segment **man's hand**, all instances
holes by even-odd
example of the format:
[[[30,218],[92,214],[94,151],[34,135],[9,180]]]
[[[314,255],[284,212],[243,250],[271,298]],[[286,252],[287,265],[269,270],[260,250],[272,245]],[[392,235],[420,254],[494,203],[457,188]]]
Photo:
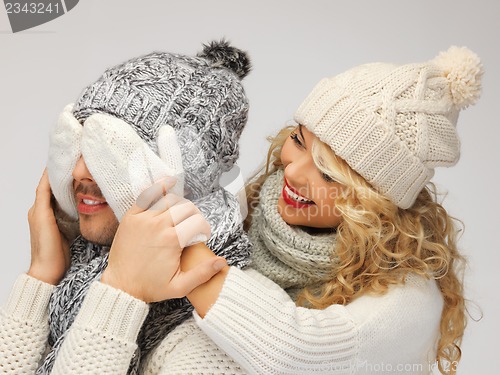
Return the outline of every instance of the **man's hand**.
[[[53,210],[51,206],[51,190],[47,172],[45,168],[37,188],[35,201],[28,213],[28,218],[30,230],[31,248],[31,262],[28,274],[44,282],[55,285],[60,281],[69,267],[70,263],[69,244],[61,234],[57,225]]]
[[[180,258],[184,247],[195,240],[206,241],[210,235],[210,226],[193,203],[174,194],[166,193],[175,183],[175,179],[159,181],[143,192],[132,207],[124,216],[117,230],[110,252],[108,265],[102,276],[101,281],[126,292],[131,295],[148,303],[183,297],[196,287],[207,281],[226,265],[224,258],[214,257],[201,263],[196,267],[184,273],[180,268]]]

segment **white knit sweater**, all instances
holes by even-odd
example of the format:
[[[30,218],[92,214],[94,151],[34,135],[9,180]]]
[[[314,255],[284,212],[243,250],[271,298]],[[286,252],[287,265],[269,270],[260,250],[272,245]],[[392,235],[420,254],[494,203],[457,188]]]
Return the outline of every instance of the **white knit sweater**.
[[[436,282],[416,276],[408,276],[405,285],[394,286],[383,296],[363,296],[346,306],[334,305],[324,310],[314,310],[297,307],[289,297],[279,286],[252,270],[242,271],[231,267],[218,300],[202,320],[197,314],[177,328],[144,360],[141,373],[146,374],[362,374],[368,373],[429,374],[435,357],[435,345],[439,330],[439,323],[443,303]],[[57,375],[88,374],[125,374],[136,345],[135,340],[148,311],[146,304],[112,287],[97,282],[92,285],[79,313],[59,353],[52,373]],[[53,287],[26,275],[21,275],[16,282],[6,305],[0,312],[0,374],[33,374],[46,349],[48,332],[47,305]]]

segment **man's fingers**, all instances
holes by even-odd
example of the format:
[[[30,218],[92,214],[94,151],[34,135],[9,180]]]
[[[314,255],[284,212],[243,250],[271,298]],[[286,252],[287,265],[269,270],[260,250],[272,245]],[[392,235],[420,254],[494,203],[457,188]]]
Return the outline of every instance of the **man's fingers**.
[[[51,190],[48,175],[47,168],[45,168],[38,185],[36,191],[36,197],[35,204],[45,208],[51,208]]]
[[[194,215],[200,214],[200,212],[196,206],[190,201],[183,198],[181,198],[176,201],[173,198],[170,202],[176,202],[169,205],[168,212],[171,218],[174,225],[178,225],[183,221]]]
[[[176,179],[172,177],[167,177],[162,179],[143,191],[138,197],[135,204],[131,208],[128,212],[132,214],[136,214],[144,211],[148,209],[157,201],[167,194],[168,190],[175,185]]]
[[[149,210],[153,212],[156,211],[157,214],[161,214],[177,205],[184,205],[184,202],[190,202],[178,195],[170,193],[168,193],[151,206]]]
[[[182,248],[195,243],[200,242],[206,242],[210,237],[210,225],[201,214],[197,214],[187,218],[187,219],[176,225],[175,228],[179,243]]]
[[[171,281],[170,285],[175,292],[173,298],[178,298],[183,297],[190,293],[192,290],[208,281],[227,265],[227,263],[225,259],[221,257],[214,257],[204,261],[189,271],[179,273],[176,278]]]

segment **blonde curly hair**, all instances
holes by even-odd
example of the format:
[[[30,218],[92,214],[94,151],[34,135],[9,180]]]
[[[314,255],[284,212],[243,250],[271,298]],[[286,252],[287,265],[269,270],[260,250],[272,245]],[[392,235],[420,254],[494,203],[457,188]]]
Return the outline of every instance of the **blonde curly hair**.
[[[379,193],[344,161],[335,155],[328,145],[316,139],[311,149],[315,163],[319,170],[344,185],[336,201],[336,208],[341,213],[342,221],[337,230],[337,243],[334,250],[340,261],[332,271],[332,279],[319,287],[303,290],[297,300],[297,305],[322,309],[334,304],[347,304],[365,293],[384,294],[390,285],[403,283],[406,275],[412,273],[435,279],[443,297],[444,305],[441,318],[436,360],[441,374],[456,374],[456,366],[461,356],[460,346],[466,324],[465,303],[463,292],[463,274],[465,259],[457,249],[458,221],[449,215],[437,199],[436,187],[431,183],[422,190],[411,208],[403,210]],[[244,223],[247,230],[251,224],[252,214],[258,203],[261,186],[268,176],[283,166],[280,156],[283,145],[296,126],[288,126],[280,131],[276,136],[268,139],[271,143],[265,165],[254,176],[246,187],[249,213]]]

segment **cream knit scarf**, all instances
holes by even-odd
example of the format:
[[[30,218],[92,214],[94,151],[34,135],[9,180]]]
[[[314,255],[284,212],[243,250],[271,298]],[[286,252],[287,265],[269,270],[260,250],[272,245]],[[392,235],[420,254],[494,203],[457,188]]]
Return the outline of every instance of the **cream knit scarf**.
[[[334,233],[328,234],[310,234],[299,227],[287,224],[278,213],[277,205],[283,186],[284,171],[280,169],[268,177],[262,186],[259,204],[254,213],[253,221],[248,234],[253,246],[252,261],[252,267],[285,289],[292,298],[296,297],[297,292],[305,287],[331,279],[333,266],[337,261],[334,251],[336,243],[336,237]]]

